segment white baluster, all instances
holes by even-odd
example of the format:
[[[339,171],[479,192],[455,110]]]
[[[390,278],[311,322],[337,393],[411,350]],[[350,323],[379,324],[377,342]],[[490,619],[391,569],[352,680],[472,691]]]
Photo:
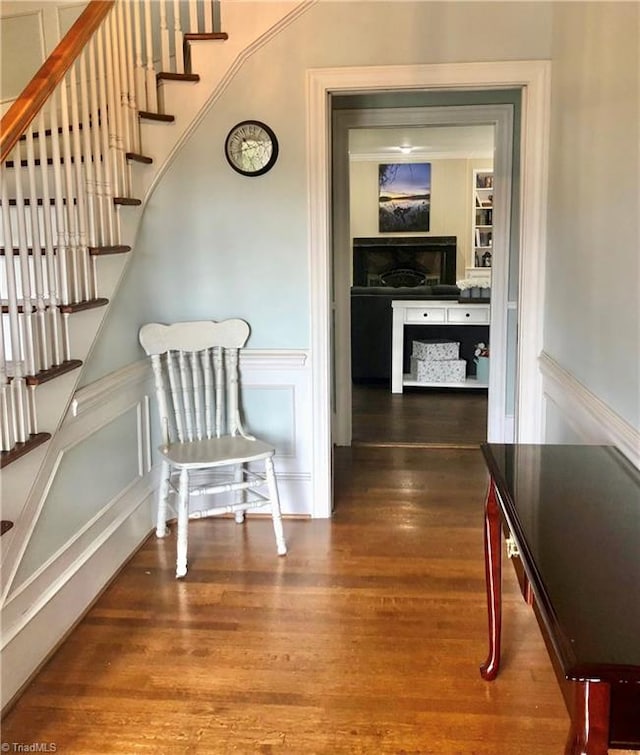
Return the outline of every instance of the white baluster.
[[[153,40],[153,31],[151,7],[151,0],[145,0],[145,34],[146,70],[146,80],[147,110],[150,112],[158,112],[157,86],[156,73],[154,63]]]
[[[10,419],[11,425],[8,432],[15,442],[25,442],[29,433],[26,424],[26,407],[25,402],[23,358],[20,331],[20,321],[18,301],[18,287],[13,250],[14,244],[11,228],[11,220],[6,181],[2,181],[2,207],[5,247],[7,251],[5,258],[5,269],[7,292],[7,303],[9,320],[10,350],[13,378],[10,384],[11,397],[8,402],[11,410]],[[13,152],[15,165],[20,165],[20,151],[16,148]]]
[[[89,43],[87,50],[87,56],[89,67],[89,100],[88,104],[90,128],[89,133],[91,141],[91,149],[93,156],[93,164],[95,191],[95,245],[101,246],[107,244],[108,234],[105,209],[103,165],[101,146],[100,116],[96,56],[97,33]]]
[[[124,4],[124,21],[126,33],[126,64],[128,99],[128,116],[130,137],[126,147],[126,151],[140,152],[140,145],[139,124],[135,73],[133,32],[130,0],[123,0]],[[129,173],[129,186],[131,186],[130,175],[130,167],[127,162],[127,169]],[[136,7],[138,7],[138,2],[136,1]]]
[[[215,30],[214,7],[214,0],[203,0],[203,4],[204,22],[203,31],[206,33],[211,33]]]
[[[113,196],[122,196],[121,185],[121,176],[118,151],[118,139],[120,110],[118,102],[116,83],[116,68],[113,53],[115,30],[114,31],[115,17],[112,12],[104,25],[105,37],[104,41],[105,59],[105,69],[107,96],[108,127],[109,139],[109,148],[111,164],[111,176]]]
[[[101,141],[104,179],[103,188],[103,204],[105,209],[107,224],[107,245],[112,245],[115,240],[115,211],[113,203],[115,192],[112,177],[114,173],[113,158],[110,142],[109,112],[107,88],[107,55],[106,22],[97,34],[97,46],[99,110],[99,126]]]
[[[130,196],[130,186],[128,164],[125,156],[132,139],[129,106],[128,77],[127,69],[126,36],[124,20],[124,6],[122,2],[117,2],[114,9],[115,39],[114,56],[120,116],[118,120],[118,147],[121,159],[122,177],[122,196]]]
[[[189,33],[197,33],[199,29],[198,16],[198,5],[197,0],[189,0]]]
[[[48,339],[46,323],[46,311],[43,266],[46,260],[43,253],[44,245],[37,211],[37,207],[33,207],[29,215],[31,223],[32,252],[30,261],[33,272],[33,279],[35,291],[35,317],[34,372],[50,367],[49,358]],[[29,194],[33,204],[38,196],[33,133],[31,127],[26,134],[26,155],[29,186]],[[51,209],[43,205],[43,215]]]
[[[67,258],[69,249],[69,238],[66,213],[63,200],[64,196],[62,176],[62,159],[60,149],[60,143],[57,99],[54,93],[51,99],[51,141],[54,182],[54,194],[57,241],[56,245],[57,251],[57,264],[60,299],[61,304],[69,304],[71,299],[69,291],[69,287]],[[63,361],[69,355],[63,350]]]
[[[144,110],[148,110],[145,81],[145,73],[142,54],[142,38],[141,5],[139,0],[134,0],[133,5],[134,17],[133,21],[134,25],[134,43],[135,73],[134,75],[137,109]],[[138,149],[140,148],[139,135],[139,127],[136,131],[138,142]],[[136,115],[136,124],[137,122],[137,113]]]
[[[170,61],[170,55],[169,32],[167,18],[167,13],[166,0],[159,0],[160,4],[160,28],[161,50],[161,72],[171,72]]]
[[[20,291],[23,310],[20,319],[25,375],[33,375],[37,371],[34,344],[32,311],[33,313],[33,303],[26,220],[26,206],[23,187],[21,164],[21,151],[19,147],[16,149],[15,172],[16,213],[18,234],[17,238],[20,263]],[[30,198],[29,210],[33,214],[37,214],[37,198]]]
[[[51,204],[52,193],[50,184],[55,170],[55,166],[49,171],[45,138],[39,138],[39,151],[42,187],[43,211],[43,232],[45,248],[48,289],[48,310],[51,354],[50,361],[53,366],[61,363],[60,336],[59,326],[60,314],[58,309],[59,299],[59,285],[53,225],[52,219],[55,211]],[[44,134],[46,127],[44,108],[39,114],[37,128],[40,133]]]
[[[82,300],[78,272],[78,256],[79,234],[77,213],[74,204],[76,192],[72,159],[71,140],[71,124],[68,91],[69,81],[65,76],[59,88],[61,108],[62,148],[64,159],[64,198],[66,202],[66,215],[68,220],[69,238],[68,269],[70,294],[72,303],[76,303]]]
[[[174,26],[175,69],[176,73],[184,73],[183,37],[180,14],[181,4],[181,0],[174,0],[173,4]]]
[[[78,98],[78,86],[77,81],[79,72],[82,80],[82,71],[77,63],[71,67],[70,76],[71,120],[72,131],[71,132],[73,164],[75,170],[76,204],[75,214],[77,218],[77,237],[76,264],[77,280],[76,285],[80,301],[85,301],[91,299],[90,272],[88,245],[88,216],[86,196],[86,185],[81,142],[81,127],[88,131],[89,125],[83,126],[80,121]]]
[[[89,44],[83,52],[79,61],[80,89],[81,93],[80,102],[82,110],[82,121],[83,127],[82,132],[84,164],[84,182],[86,193],[87,242],[89,246],[97,246],[96,197],[96,185],[94,159],[92,144],[92,130],[91,101],[89,93],[89,81],[88,83],[90,49]],[[95,158],[96,163],[98,155]]]

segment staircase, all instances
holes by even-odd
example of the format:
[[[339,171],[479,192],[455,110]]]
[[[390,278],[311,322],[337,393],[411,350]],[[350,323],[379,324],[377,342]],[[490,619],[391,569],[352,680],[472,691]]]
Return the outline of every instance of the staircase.
[[[38,516],[38,503],[43,485],[55,472],[54,438],[70,409],[80,375],[134,248],[136,233],[146,202],[167,165],[206,108],[214,103],[245,59],[314,3],[310,2],[219,2],[200,0],[93,0],[1,121],[0,138],[2,169],[0,235],[0,291],[2,322],[0,333],[0,432],[2,568],[0,591],[5,633],[13,631],[5,607],[21,555]],[[16,690],[3,690],[4,701]]]

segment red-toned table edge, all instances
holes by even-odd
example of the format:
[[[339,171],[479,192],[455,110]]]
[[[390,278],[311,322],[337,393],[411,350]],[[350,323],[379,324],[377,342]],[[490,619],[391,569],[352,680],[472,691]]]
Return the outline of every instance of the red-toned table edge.
[[[609,744],[610,686],[608,682],[571,681],[572,699],[570,708],[571,724],[565,748],[565,755],[607,755]],[[500,665],[500,654],[502,603],[501,587],[502,571],[502,517],[495,482],[491,477],[485,502],[484,537],[485,570],[487,594],[489,634],[489,650],[487,658],[480,668],[482,678],[490,682],[497,677]],[[530,597],[528,585],[526,591]]]

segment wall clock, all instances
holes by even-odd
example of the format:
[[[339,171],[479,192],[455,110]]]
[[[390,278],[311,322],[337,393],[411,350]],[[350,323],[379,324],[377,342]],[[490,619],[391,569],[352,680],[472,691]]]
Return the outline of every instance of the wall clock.
[[[246,176],[259,176],[270,170],[276,162],[278,155],[278,142],[275,134],[269,126],[257,120],[245,120],[235,125],[230,131],[225,142],[225,155],[231,167],[239,173]]]

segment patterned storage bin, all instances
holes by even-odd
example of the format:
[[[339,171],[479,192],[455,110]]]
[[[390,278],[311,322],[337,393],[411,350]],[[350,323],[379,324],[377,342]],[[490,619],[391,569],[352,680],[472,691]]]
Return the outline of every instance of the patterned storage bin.
[[[433,340],[414,340],[412,350],[411,356],[417,359],[424,360],[458,360],[460,344],[459,342],[448,341],[444,339],[435,339]]]
[[[434,383],[464,383],[466,378],[466,361],[458,359],[435,360],[421,359],[411,356],[411,378],[417,382]]]

